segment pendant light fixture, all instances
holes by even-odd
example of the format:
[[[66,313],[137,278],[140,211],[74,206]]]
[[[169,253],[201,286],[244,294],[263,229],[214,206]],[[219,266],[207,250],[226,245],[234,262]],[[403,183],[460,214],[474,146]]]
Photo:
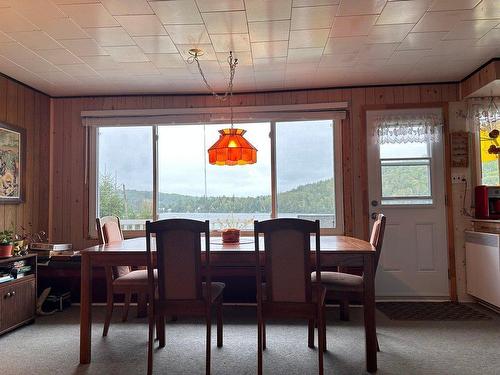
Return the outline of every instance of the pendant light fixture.
[[[215,98],[221,101],[228,101],[230,112],[230,119],[231,127],[219,130],[220,135],[218,140],[208,149],[209,163],[213,165],[226,165],[230,166],[237,165],[254,164],[257,160],[257,149],[249,142],[244,137],[245,129],[234,128],[233,117],[233,110],[231,101],[233,92],[233,82],[238,59],[233,59],[232,51],[229,53],[228,62],[230,69],[230,76],[227,90],[224,95],[217,94],[208,83],[200,65],[198,57],[203,55],[203,51],[197,48],[189,49],[190,56],[188,59],[188,63],[196,62],[200,74],[205,84]]]

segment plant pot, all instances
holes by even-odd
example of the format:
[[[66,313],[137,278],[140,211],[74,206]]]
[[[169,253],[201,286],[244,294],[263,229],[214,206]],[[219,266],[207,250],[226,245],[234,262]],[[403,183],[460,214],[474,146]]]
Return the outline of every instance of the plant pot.
[[[237,243],[239,242],[240,234],[240,230],[238,229],[226,229],[222,231],[222,239],[223,243]]]
[[[13,245],[11,244],[7,245],[0,245],[0,257],[11,257],[12,255],[12,253]]]

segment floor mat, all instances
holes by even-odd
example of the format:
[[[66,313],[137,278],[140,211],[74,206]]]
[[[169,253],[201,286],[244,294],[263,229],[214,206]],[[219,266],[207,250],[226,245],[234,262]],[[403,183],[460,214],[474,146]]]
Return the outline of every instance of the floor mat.
[[[400,320],[423,321],[427,320],[434,321],[464,321],[487,320],[493,319],[491,317],[479,311],[468,305],[448,302],[381,302],[376,305],[378,310],[385,314],[390,320]]]

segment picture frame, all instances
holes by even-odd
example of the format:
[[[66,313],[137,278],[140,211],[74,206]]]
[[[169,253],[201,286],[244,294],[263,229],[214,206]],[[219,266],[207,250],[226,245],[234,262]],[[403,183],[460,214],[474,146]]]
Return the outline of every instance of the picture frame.
[[[18,204],[24,202],[25,194],[26,149],[26,133],[25,129],[6,123],[0,121],[0,204]]]

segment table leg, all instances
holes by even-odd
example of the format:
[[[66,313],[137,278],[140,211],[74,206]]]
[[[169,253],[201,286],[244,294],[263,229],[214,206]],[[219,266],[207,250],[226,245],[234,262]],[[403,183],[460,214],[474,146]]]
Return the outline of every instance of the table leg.
[[[366,364],[368,372],[372,373],[377,371],[377,344],[376,333],[375,310],[375,285],[374,281],[375,275],[374,256],[370,255],[365,255],[363,264],[364,288],[364,319],[365,329],[366,351]]]
[[[91,360],[91,333],[92,319],[91,310],[92,288],[92,263],[90,254],[82,253],[81,260],[81,288],[80,295],[81,293],[80,302],[80,364],[88,364]]]

